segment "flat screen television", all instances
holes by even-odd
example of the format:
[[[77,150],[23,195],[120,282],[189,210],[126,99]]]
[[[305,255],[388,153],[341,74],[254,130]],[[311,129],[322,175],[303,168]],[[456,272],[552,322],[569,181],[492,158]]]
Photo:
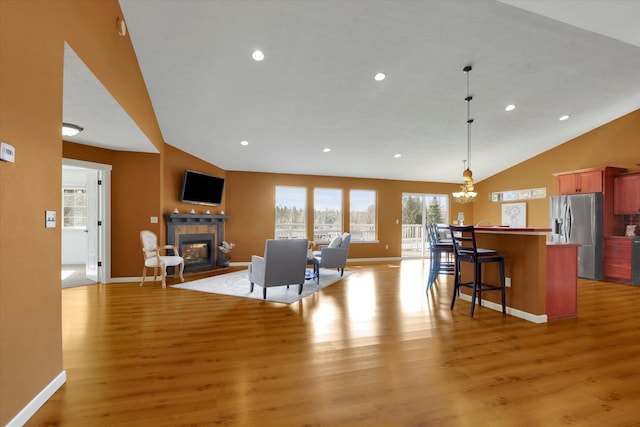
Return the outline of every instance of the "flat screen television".
[[[190,170],[185,170],[183,178],[182,187],[180,197],[181,202],[187,203],[217,206],[221,204],[224,189],[225,179],[224,178]]]

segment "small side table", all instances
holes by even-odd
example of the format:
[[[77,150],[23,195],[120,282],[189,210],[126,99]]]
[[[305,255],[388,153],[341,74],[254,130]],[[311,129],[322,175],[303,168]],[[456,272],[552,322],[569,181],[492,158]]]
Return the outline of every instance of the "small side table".
[[[307,257],[307,267],[311,266],[311,271],[307,270],[305,276],[305,280],[311,280],[315,279],[317,284],[319,284],[319,262],[318,258],[317,258],[312,255]]]

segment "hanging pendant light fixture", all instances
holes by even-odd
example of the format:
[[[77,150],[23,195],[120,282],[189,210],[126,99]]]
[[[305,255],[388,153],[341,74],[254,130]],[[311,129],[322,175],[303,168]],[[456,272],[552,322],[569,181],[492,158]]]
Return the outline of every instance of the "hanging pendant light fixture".
[[[473,69],[470,65],[463,67],[463,71],[466,73],[467,79],[467,94],[465,101],[467,104],[467,160],[462,161],[464,165],[463,178],[464,183],[461,186],[461,191],[452,193],[454,200],[459,203],[467,203],[475,201],[477,194],[475,191],[473,182],[472,173],[470,169],[471,145],[471,125],[474,121],[470,117],[470,105],[472,98],[469,88],[469,72]]]

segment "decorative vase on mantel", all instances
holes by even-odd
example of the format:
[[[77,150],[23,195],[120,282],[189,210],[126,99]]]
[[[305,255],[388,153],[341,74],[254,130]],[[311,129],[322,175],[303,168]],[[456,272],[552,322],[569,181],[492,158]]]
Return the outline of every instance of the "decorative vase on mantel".
[[[230,263],[230,258],[228,257],[223,257],[221,261],[221,266],[224,267],[229,267]]]

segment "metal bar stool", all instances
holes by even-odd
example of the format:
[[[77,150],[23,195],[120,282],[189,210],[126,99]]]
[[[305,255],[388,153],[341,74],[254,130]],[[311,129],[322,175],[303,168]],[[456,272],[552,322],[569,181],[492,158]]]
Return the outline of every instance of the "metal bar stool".
[[[460,287],[464,286],[472,289],[470,317],[473,317],[476,298],[477,295],[479,305],[482,305],[482,291],[501,291],[502,311],[506,315],[506,292],[505,279],[504,256],[493,250],[477,248],[474,226],[458,226],[450,225],[450,229],[452,236],[452,246],[455,258],[454,287],[451,305],[451,309],[453,309],[456,298],[459,294]],[[489,284],[482,282],[482,264],[495,262],[499,263],[500,285]],[[473,263],[473,280],[468,282],[462,282],[461,273],[461,263]]]

